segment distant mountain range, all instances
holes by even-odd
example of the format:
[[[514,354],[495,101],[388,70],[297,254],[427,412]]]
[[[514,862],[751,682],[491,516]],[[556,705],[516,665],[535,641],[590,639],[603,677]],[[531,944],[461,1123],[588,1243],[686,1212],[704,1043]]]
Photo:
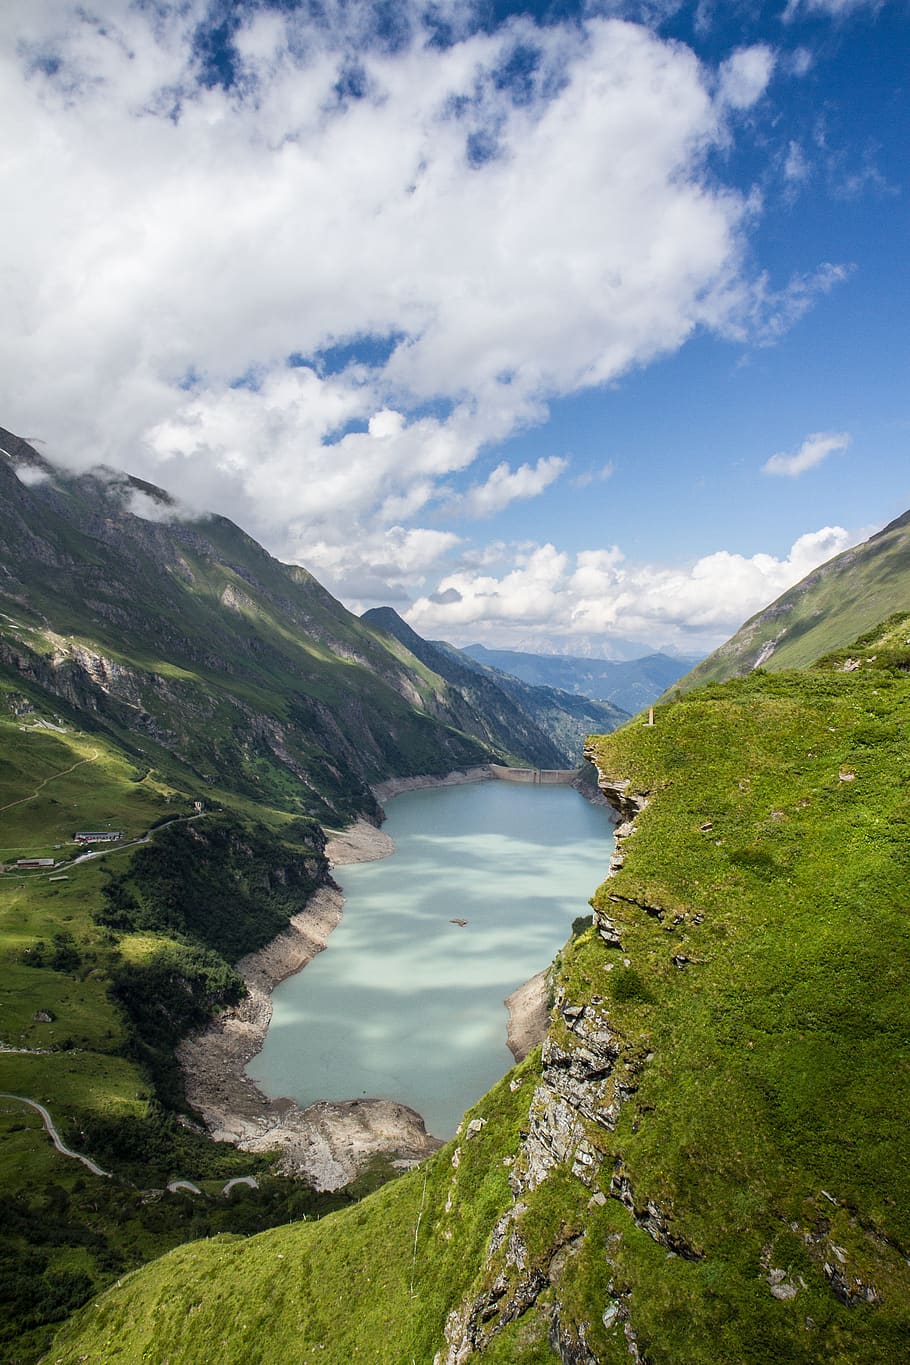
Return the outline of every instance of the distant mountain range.
[[[375,628],[385,631],[473,703],[479,713],[505,718],[503,698],[508,702],[507,713],[514,725],[514,716],[524,714],[531,725],[544,732],[563,758],[557,766],[576,766],[581,763],[583,746],[589,734],[610,732],[629,717],[627,710],[609,701],[598,701],[547,685],[532,685],[509,673],[481,662],[445,642],[422,640],[392,608],[376,608],[366,612],[361,619]]]
[[[910,510],[858,546],[846,550],[818,568],[749,620],[724,644],[668,688],[668,696],[708,683],[740,677],[759,667],[771,672],[807,667],[831,651],[842,649],[894,613],[910,611]]]
[[[507,650],[491,650],[480,643],[466,646],[462,652],[483,665],[512,675],[530,685],[548,687],[598,700],[609,701],[632,715],[652,702],[688,670],[690,662],[660,653],[649,653],[642,657],[620,662],[602,659],[556,655],[543,655]]]

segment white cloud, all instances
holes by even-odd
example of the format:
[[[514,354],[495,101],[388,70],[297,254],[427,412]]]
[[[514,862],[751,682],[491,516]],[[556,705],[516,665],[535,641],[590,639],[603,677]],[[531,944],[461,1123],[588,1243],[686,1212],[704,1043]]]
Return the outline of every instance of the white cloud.
[[[6,227],[0,355],[6,425],[42,435],[51,458],[126,468],[177,490],[183,504],[230,514],[279,556],[305,563],[351,604],[420,596],[426,620],[522,622],[530,631],[599,629],[598,582],[622,579],[644,624],[660,619],[645,589],[658,581],[682,604],[693,592],[594,550],[574,561],[554,547],[469,546],[433,518],[491,516],[516,499],[536,497],[564,473],[568,462],[555,455],[471,481],[470,466],[498,442],[545,418],[550,400],[606,383],[675,350],[705,328],[738,340],[773,340],[846,273],[829,264],[778,289],[743,265],[759,202],[719,183],[711,152],[728,145],[737,116],[765,94],[776,60],[770,47],[741,48],[713,74],[682,44],[609,17],[544,27],[518,17],[490,34],[472,29],[470,4],[455,0],[444,7],[458,40],[446,47],[429,42],[415,1],[396,7],[409,34],[394,51],[369,40],[372,4],[333,4],[321,26],[303,9],[248,14],[236,37],[239,79],[232,91],[200,86],[192,38],[205,9],[201,0],[156,7],[106,0],[103,25],[70,0],[9,0],[0,10],[0,128],[5,203],[16,208]],[[518,44],[538,55],[520,99],[499,76]],[[362,98],[339,96],[339,83],[356,57]],[[610,464],[577,474],[576,487],[612,474]],[[678,6],[654,0],[651,19]],[[457,552],[459,572],[439,577]]]
[[[737,316],[732,313],[723,325],[729,336],[745,341],[750,339],[760,346],[772,345],[816,304],[818,299],[825,296],[848,278],[853,269],[852,265],[825,262],[812,272],[794,276],[783,289],[775,290],[766,276],[759,277]]]
[[[784,57],[784,62],[787,72],[797,77],[804,77],[813,66],[815,60],[812,52],[807,48],[801,46],[795,48]]]
[[[721,64],[719,75],[719,100],[737,111],[748,109],[758,102],[767,89],[775,65],[775,54],[768,46],[761,44],[739,49]]]
[[[818,465],[832,453],[844,450],[849,446],[851,439],[849,433],[831,433],[819,432],[808,436],[797,452],[792,454],[778,453],[770,457],[762,467],[762,472],[772,475],[796,477]]]
[[[605,481],[613,477],[616,467],[612,461],[608,461],[597,469],[583,471],[572,479],[571,483],[573,487],[579,489],[590,486],[594,481]]]
[[[556,480],[567,467],[568,461],[560,456],[541,457],[534,466],[525,463],[513,471],[506,462],[499,463],[484,483],[472,486],[458,505],[469,515],[475,517],[487,517],[503,509],[513,501],[535,497]]]
[[[790,182],[801,182],[807,179],[811,173],[811,167],[798,141],[790,140],[784,165],[784,175],[786,180]]]
[[[795,20],[804,12],[826,15],[838,19],[863,9],[875,12],[881,9],[888,0],[789,0],[782,18],[785,23]]]
[[[513,569],[498,578],[464,569],[442,578],[434,594],[419,599],[406,615],[417,632],[460,642],[489,639],[513,646],[572,649],[588,653],[607,648],[610,636],[635,637],[657,646],[708,651],[734,632],[741,623],[823,563],[856,541],[843,527],[828,527],[800,536],[783,559],[763,552],[749,557],[723,550],[701,558],[686,569],[649,564],[629,565],[620,548],[582,551],[573,560],[549,544],[522,555]]]
[[[44,435],[52,457],[114,464],[178,486],[184,500],[236,516],[277,553],[306,555],[308,545],[371,548],[389,523],[403,523],[452,498],[452,482],[486,448],[545,416],[548,399],[606,383],[679,347],[701,327],[736,337],[779,334],[835,277],[798,282],[783,293],[743,273],[744,243],[755,205],[716,182],[706,156],[727,139],[726,117],[759,99],[774,66],[769,48],[746,48],[724,63],[713,100],[711,76],[690,51],[629,23],[606,19],[543,27],[519,17],[492,33],[471,32],[468,5],[446,8],[461,38],[447,49],[428,42],[415,5],[398,7],[411,35],[394,52],[363,38],[374,11],[370,5],[339,5],[321,28],[304,10],[251,14],[237,36],[241,80],[231,91],[199,86],[191,37],[203,12],[201,1],[156,8],[109,0],[103,25],[67,0],[12,0],[0,10],[0,126],[11,131],[2,149],[4,195],[17,211],[6,230],[0,358],[7,424]],[[461,510],[484,515],[514,496],[531,496],[562,470],[551,460],[494,475],[465,496]],[[519,43],[538,54],[521,100],[497,75]],[[337,83],[357,53],[364,97],[340,98]],[[354,342],[351,363],[335,374],[320,352]],[[288,369],[292,353],[313,363]]]
[[[12,463],[13,472],[21,483],[28,487],[36,486],[49,481],[50,475],[48,471],[37,466]]]

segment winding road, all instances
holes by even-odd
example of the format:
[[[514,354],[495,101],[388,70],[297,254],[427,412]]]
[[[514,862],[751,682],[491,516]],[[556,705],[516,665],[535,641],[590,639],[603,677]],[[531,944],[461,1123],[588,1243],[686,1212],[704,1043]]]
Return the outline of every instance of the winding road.
[[[36,1110],[42,1118],[45,1127],[55,1147],[61,1154],[79,1161],[84,1165],[94,1174],[102,1177],[111,1178],[111,1173],[103,1169],[89,1158],[69,1148],[63,1141],[49,1112],[45,1106],[38,1102],[9,1092],[0,1092],[0,1099],[8,1099],[22,1103]]]
[[[95,1175],[106,1178],[113,1178],[112,1173],[105,1170],[88,1157],[69,1148],[63,1141],[48,1109],[38,1101],[10,1092],[0,1092],[0,1100],[11,1100],[28,1106],[38,1112],[55,1148],[60,1154],[79,1161]],[[88,859],[103,856],[107,852],[118,851],[131,845],[148,842],[153,831],[149,830],[142,835],[118,845],[116,850],[108,849],[78,855],[67,863],[62,863],[57,866],[71,866]],[[204,1192],[190,1180],[178,1179],[168,1183],[167,1190],[175,1193],[183,1190],[200,1196]],[[234,1186],[242,1184],[258,1190],[258,1181],[252,1175],[231,1178],[223,1187],[222,1195],[226,1197]],[[191,822],[205,817],[204,811],[188,816],[176,816],[156,828],[161,829],[178,822]],[[0,807],[0,811],[32,799],[53,777],[47,779],[29,796]],[[30,1052],[35,1050],[10,1048],[3,1046],[0,1051],[7,1052]],[[97,749],[91,759],[80,760],[74,767],[98,759]],[[55,777],[64,776],[59,772]]]
[[[39,1102],[10,1092],[0,1092],[0,1100],[12,1100],[26,1105],[37,1111],[41,1117],[54,1146],[62,1155],[78,1160],[95,1175],[106,1178],[113,1178],[112,1173],[103,1169],[91,1159],[69,1148],[63,1141],[47,1108]],[[258,1180],[252,1176],[240,1176],[228,1180],[222,1190],[222,1196],[227,1196],[232,1188],[239,1185],[245,1185],[253,1189],[259,1189]],[[185,1179],[178,1179],[168,1183],[167,1190],[173,1193],[183,1190],[196,1195],[203,1195],[203,1191],[194,1183]]]

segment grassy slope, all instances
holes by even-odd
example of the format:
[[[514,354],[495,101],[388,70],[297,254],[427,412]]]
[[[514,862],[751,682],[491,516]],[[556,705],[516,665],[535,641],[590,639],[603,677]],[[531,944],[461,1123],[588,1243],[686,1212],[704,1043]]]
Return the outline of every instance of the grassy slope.
[[[910,617],[858,650],[863,667],[843,673],[840,659],[805,674],[762,675],[707,689],[658,710],[654,728],[634,724],[597,742],[599,765],[650,798],[626,847],[625,867],[598,891],[595,903],[620,926],[624,948],[611,951],[591,928],[562,955],[558,979],[570,1003],[602,998],[618,1041],[647,1061],[612,1134],[591,1123],[588,1136],[605,1157],[597,1180],[607,1202],[591,1203],[590,1189],[560,1167],[532,1194],[518,1223],[533,1264],[548,1265],[555,1248],[584,1233],[535,1306],[492,1338],[484,1359],[528,1365],[549,1359],[548,1314],[557,1296],[561,1321],[584,1331],[593,1356],[605,1365],[629,1360],[622,1319],[602,1321],[605,1308],[622,1303],[651,1365],[727,1365],[770,1362],[897,1365],[910,1351],[910,1177],[905,1127],[910,1101],[910,918],[910,801],[906,763],[910,724]],[[501,1084],[475,1108],[491,1121],[453,1169],[451,1147],[365,1203],[320,1225],[278,1230],[246,1242],[212,1243],[178,1251],[123,1282],[66,1326],[55,1344],[54,1361],[302,1362],[426,1365],[441,1346],[447,1310],[491,1284],[498,1262],[485,1267],[481,1250],[509,1198],[505,1164],[517,1151],[539,1057],[524,1063],[520,1090]],[[628,1177],[639,1210],[651,1201],[693,1257],[670,1256],[610,1193],[614,1169]],[[771,1295],[772,1272],[793,1297]]]
[[[841,649],[892,614],[910,609],[910,513],[896,520],[870,540],[835,557],[744,624],[731,639],[667,690],[666,697],[711,682],[723,681],[750,671],[759,659],[767,671],[804,668],[831,651]],[[762,657],[773,644],[773,650]]]
[[[192,959],[180,934],[113,932],[98,922],[110,876],[131,873],[135,845],[65,869],[66,880],[50,881],[47,870],[0,873],[0,1042],[18,1051],[0,1051],[0,1090],[45,1102],[70,1145],[84,1146],[119,1177],[115,1183],[94,1178],[82,1166],[55,1153],[36,1113],[13,1101],[0,1099],[0,1360],[30,1363],[47,1344],[49,1326],[119,1275],[184,1240],[233,1227],[256,1230],[287,1218],[289,1209],[317,1213],[350,1200],[301,1194],[292,1181],[271,1181],[261,1193],[241,1192],[233,1200],[197,1201],[173,1195],[160,1203],[143,1201],[133,1184],[161,1186],[172,1176],[216,1179],[256,1172],[268,1162],[211,1142],[161,1110],[126,1016],[111,994],[111,984],[125,968]],[[55,723],[57,709],[19,682],[0,677],[0,861],[29,856],[73,857],[72,832],[78,828],[122,828],[129,839],[165,818],[181,818],[192,809],[188,795],[136,764],[102,731],[85,732],[66,713],[64,734],[36,727],[36,716]],[[258,805],[254,814],[279,836],[289,828],[290,816]],[[178,823],[158,838],[187,829]]]
[[[300,1224],[243,1242],[223,1239],[180,1249],[110,1292],[98,1308],[90,1307],[82,1324],[54,1344],[54,1361],[138,1361],[158,1359],[162,1353],[174,1361],[298,1362],[311,1360],[386,1365],[393,1361],[430,1361],[441,1340],[440,1325],[473,1275],[491,1225],[509,1203],[508,1172],[500,1153],[515,1148],[523,1108],[521,1091],[513,1093],[503,1081],[481,1105],[489,1124],[452,1167],[453,1142],[428,1163],[387,1186],[355,1208],[316,1224]]]

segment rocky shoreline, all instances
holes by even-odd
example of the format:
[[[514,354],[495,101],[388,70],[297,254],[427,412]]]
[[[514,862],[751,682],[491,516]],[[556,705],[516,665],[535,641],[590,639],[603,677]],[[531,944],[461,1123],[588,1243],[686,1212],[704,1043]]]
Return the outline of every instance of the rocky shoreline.
[[[215,1019],[203,1032],[183,1040],[177,1050],[189,1103],[200,1114],[210,1135],[253,1153],[280,1150],[279,1171],[304,1178],[318,1190],[334,1190],[352,1181],[373,1156],[383,1155],[403,1167],[411,1166],[443,1144],[427,1133],[421,1115],[408,1106],[384,1099],[368,1098],[345,1102],[321,1101],[302,1109],[290,1098],[269,1099],[246,1074],[246,1067],[262,1048],[272,1015],[271,993],[279,983],[303,968],[325,947],[343,912],[344,898],[337,886],[321,887],[275,940],[236,964],[248,990],[244,1000]],[[546,973],[541,972],[508,996],[508,1046],[518,1062],[545,1037],[548,1020]],[[384,858],[394,851],[394,840],[370,822],[360,819],[344,830],[331,833],[325,851],[332,867]],[[457,771],[443,777],[395,778],[372,789],[380,803],[411,789],[493,780],[488,766]]]
[[[548,970],[543,970],[532,977],[508,996],[504,1002],[509,1012],[507,1043],[516,1063],[521,1062],[545,1037],[548,1029],[550,1009],[548,999]]]
[[[260,1052],[272,1017],[271,994],[275,986],[307,965],[325,946],[343,911],[344,899],[337,887],[321,887],[278,937],[261,950],[242,959],[236,966],[248,989],[245,999],[221,1015],[203,1032],[183,1040],[176,1052],[183,1071],[188,1102],[202,1117],[209,1135],[251,1152],[281,1151],[278,1170],[304,1179],[318,1190],[338,1189],[353,1180],[372,1156],[383,1155],[404,1166],[415,1163],[443,1144],[427,1134],[422,1117],[408,1106],[383,1099],[361,1099],[345,1103],[322,1101],[302,1109],[291,1098],[269,1098],[245,1073],[248,1063]],[[361,819],[327,843],[326,853],[333,866],[385,857],[395,848],[391,838]]]
[[[391,779],[373,786],[372,790],[376,798],[381,804],[394,797],[410,791],[429,788],[458,785],[494,780],[491,765],[487,764],[453,771],[441,776],[426,775]]]

